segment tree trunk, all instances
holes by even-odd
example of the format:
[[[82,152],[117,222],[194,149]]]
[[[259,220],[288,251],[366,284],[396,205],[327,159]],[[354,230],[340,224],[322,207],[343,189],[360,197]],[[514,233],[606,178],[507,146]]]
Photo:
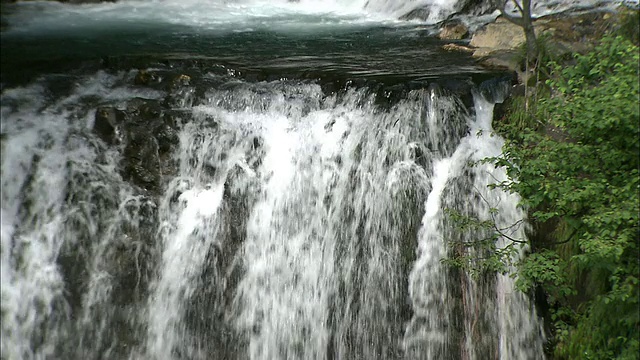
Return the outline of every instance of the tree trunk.
[[[528,62],[535,62],[538,55],[538,53],[536,37],[531,16],[531,0],[515,0],[511,0],[519,11],[521,16],[513,16],[507,13],[504,9],[508,0],[500,1],[499,10],[505,19],[523,28],[526,40],[526,46]]]
[[[531,17],[531,0],[522,0],[522,14],[523,24],[522,26],[525,33],[526,42],[527,50],[527,57],[529,62],[533,62],[537,59],[538,53],[536,37]]]

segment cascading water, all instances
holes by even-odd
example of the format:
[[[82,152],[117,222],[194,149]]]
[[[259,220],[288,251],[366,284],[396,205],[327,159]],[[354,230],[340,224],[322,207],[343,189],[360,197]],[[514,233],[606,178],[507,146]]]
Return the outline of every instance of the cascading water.
[[[535,358],[540,356],[544,335],[539,323],[531,320],[532,304],[514,288],[514,281],[507,275],[499,275],[495,278],[482,278],[476,282],[467,275],[449,270],[440,261],[447,256],[447,243],[476,241],[483,238],[484,234],[464,234],[446,218],[444,209],[451,209],[483,221],[492,220],[510,239],[524,239],[524,212],[516,206],[519,200],[517,195],[489,189],[488,185],[508,180],[505,173],[486,164],[477,164],[479,160],[500,155],[503,141],[492,132],[491,123],[493,105],[480,96],[475,96],[475,118],[470,119],[468,135],[460,140],[454,152],[450,155],[434,160],[434,170],[433,189],[427,198],[423,225],[419,234],[419,257],[410,276],[409,290],[413,301],[415,314],[407,329],[404,346],[417,357],[426,353],[428,358],[448,358],[452,352],[471,359],[491,357],[503,359],[524,358]],[[502,237],[495,246],[505,248],[508,240]],[[433,308],[442,308],[445,312],[432,312]]]
[[[514,290],[514,280],[507,275],[488,275],[477,280],[443,262],[458,243],[474,241],[446,217],[446,208],[484,220],[492,219],[513,238],[524,239],[523,211],[516,206],[519,197],[486,186],[507,176],[488,164],[469,164],[500,153],[502,140],[491,131],[492,105],[479,94],[470,96],[470,76],[479,70],[463,61],[449,61],[445,52],[413,49],[429,39],[414,29],[377,22],[375,26],[345,15],[310,15],[309,3],[277,5],[289,13],[263,14],[240,3],[214,6],[225,10],[205,26],[191,3],[157,2],[158,8],[178,12],[173,22],[165,14],[144,24],[135,12],[120,14],[113,9],[153,9],[134,1],[72,8],[67,5],[37,5],[57,8],[40,23],[34,20],[2,37],[10,42],[44,36],[62,48],[68,26],[87,30],[68,37],[87,50],[113,45],[113,57],[104,58],[98,67],[72,51],[60,53],[85,67],[67,72],[45,71],[27,79],[3,77],[1,100],[1,351],[1,359],[499,359],[543,359],[541,326],[529,297]],[[124,45],[101,33],[106,26],[135,23]],[[394,12],[411,2],[369,1],[369,11]],[[318,27],[304,36],[290,31],[309,18]],[[136,26],[159,30],[138,43]],[[277,42],[284,42],[282,58],[273,60],[268,54]],[[185,25],[184,19],[194,20],[189,31],[176,27],[162,29],[165,23]],[[180,32],[200,47],[180,48]],[[167,47],[197,52],[178,59]],[[434,84],[455,81],[456,92]],[[25,55],[16,50],[2,67]],[[78,13],[77,23],[62,21],[72,12]],[[157,46],[158,56],[143,60]],[[431,1],[444,8],[454,2]]]
[[[516,223],[523,215],[515,206],[517,198],[485,187],[503,173],[489,167],[467,167],[467,162],[500,153],[500,138],[490,135],[490,105],[478,97],[474,114],[468,114],[461,102],[434,89],[415,90],[385,111],[365,89],[351,89],[342,94],[326,95],[319,85],[279,81],[267,83],[227,83],[227,89],[208,89],[200,105],[183,108],[179,121],[179,145],[172,156],[175,172],[164,175],[164,189],[155,202],[148,192],[138,193],[116,173],[118,155],[89,132],[90,108],[78,100],[102,91],[79,86],[72,94],[49,105],[27,103],[37,87],[14,90],[3,95],[3,323],[3,353],[9,358],[37,358],[56,356],[93,358],[107,356],[160,359],[191,358],[232,357],[258,359],[291,358],[481,358],[494,353],[503,358],[535,358],[541,355],[541,336],[528,299],[514,291],[512,279],[499,275],[490,285],[476,284],[463,275],[455,281],[441,261],[446,255],[446,238],[455,233],[455,225],[442,223],[442,208],[462,206],[481,217],[489,216],[487,201],[500,207],[500,224]],[[134,90],[115,86],[111,91],[125,98],[135,96]],[[470,325],[478,322],[487,326],[486,334]],[[457,298],[451,287],[464,286]]]

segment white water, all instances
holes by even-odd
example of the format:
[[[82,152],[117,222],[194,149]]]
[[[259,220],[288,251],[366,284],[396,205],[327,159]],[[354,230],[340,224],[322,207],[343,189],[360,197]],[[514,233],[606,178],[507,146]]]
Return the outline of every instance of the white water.
[[[219,241],[218,235],[219,219],[217,215],[222,200],[223,184],[207,184],[204,188],[196,183],[195,188],[184,189],[184,179],[178,179],[176,184],[182,192],[177,199],[184,209],[179,210],[169,206],[161,208],[160,217],[167,219],[161,226],[163,254],[161,268],[148,311],[149,315],[148,355],[156,359],[170,358],[174,347],[181,345],[177,342],[183,330],[180,325],[184,314],[180,311],[182,302],[192,296],[197,278],[200,274],[209,248]]]
[[[469,167],[468,163],[499,155],[504,141],[492,132],[491,124],[493,105],[476,96],[475,103],[476,117],[469,119],[469,135],[462,139],[452,156],[434,160],[434,177],[432,181],[432,190],[425,203],[426,210],[419,235],[419,256],[410,275],[409,289],[416,313],[407,328],[405,346],[409,352],[419,357],[426,353],[425,358],[443,358],[454,348],[459,348],[464,358],[481,359],[492,353],[499,354],[499,359],[534,359],[542,356],[543,331],[540,324],[528,315],[535,311],[529,300],[514,288],[514,280],[508,275],[498,275],[495,284],[477,283],[465,274],[460,278],[462,289],[462,309],[452,311],[453,302],[450,281],[457,279],[449,275],[441,260],[447,256],[446,242],[455,241],[462,235],[465,242],[481,239],[483,234],[464,235],[456,233],[455,224],[446,224],[444,209],[451,208],[469,216],[477,217],[481,221],[494,220],[497,228],[505,229],[504,234],[515,239],[525,239],[523,220],[526,214],[517,206],[519,199],[516,194],[508,194],[499,190],[489,190],[488,185],[507,180],[505,172],[485,163]],[[453,337],[451,333],[455,321],[452,317],[456,311],[461,311],[465,326],[461,337]],[[487,338],[499,337],[499,346],[487,344]],[[496,246],[505,247],[509,240],[503,237]],[[520,246],[520,255],[526,250],[526,246]],[[491,209],[497,209],[497,215],[492,215]],[[433,312],[434,307],[444,311]],[[491,298],[494,291],[498,298]],[[488,323],[488,328],[483,327],[482,323]]]
[[[527,297],[516,289],[514,279],[509,274],[497,274],[496,289],[497,296],[494,313],[490,313],[489,321],[499,323],[499,339],[500,359],[521,359],[534,358],[540,355],[545,337],[542,325],[535,318],[528,315],[536,312],[533,305]],[[498,190],[490,191],[486,185],[509,181],[503,168],[496,169],[486,164],[482,166],[475,166],[477,173],[473,188],[480,190],[481,201],[475,204],[474,210],[480,220],[494,220],[496,228],[501,229],[502,233],[508,237],[502,236],[496,244],[498,248],[504,248],[513,238],[521,241],[526,240],[526,213],[519,205],[520,199],[518,195]],[[475,124],[471,126],[471,134],[476,134],[476,139],[471,141],[473,152],[470,160],[479,161],[486,158],[500,156],[504,140],[494,134],[491,125],[493,114],[493,105],[481,98],[476,98],[475,105],[477,115]],[[516,259],[521,257],[528,248],[527,244],[518,244]],[[497,213],[493,214],[493,209],[497,209]],[[514,272],[515,268],[510,268],[510,272]]]
[[[4,33],[24,33],[47,34],[107,31],[116,27],[120,29],[136,29],[142,31],[158,31],[157,25],[170,25],[189,28],[197,32],[222,33],[264,31],[283,31],[289,33],[330,30],[337,28],[400,24],[398,18],[417,8],[428,8],[431,12],[426,22],[432,24],[445,19],[460,9],[461,5],[459,0],[326,0],[320,1],[310,0],[288,1],[240,0],[232,1],[214,0],[205,2],[196,0],[121,0],[115,3],[108,2],[95,4],[69,5],[50,1],[24,1],[15,5],[18,11],[14,11],[6,19],[10,26]],[[613,6],[624,3],[637,7],[638,0],[533,0],[532,5],[533,16],[539,17],[564,11]],[[515,6],[509,0],[506,9],[515,13]]]
[[[8,358],[40,359],[51,358],[209,359],[215,357],[260,359],[382,359],[455,357],[459,354],[479,359],[494,349],[503,358],[540,358],[542,340],[537,319],[528,298],[513,290],[513,279],[501,275],[488,284],[476,284],[464,275],[452,275],[440,261],[447,253],[447,236],[455,235],[455,227],[442,221],[443,207],[463,206],[480,217],[488,216],[488,206],[473,195],[473,188],[500,210],[499,225],[515,223],[525,215],[515,207],[518,199],[485,187],[505,174],[486,165],[467,169],[466,162],[498,154],[502,140],[490,134],[491,106],[479,99],[470,115],[457,99],[429,90],[415,90],[385,111],[365,89],[351,89],[341,95],[323,93],[319,85],[282,81],[252,84],[234,80],[206,91],[201,99],[185,98],[179,110],[179,144],[171,154],[176,170],[164,174],[161,194],[152,195],[122,180],[117,170],[120,157],[117,147],[108,147],[90,132],[96,105],[108,103],[123,109],[128,98],[160,98],[164,93],[130,88],[131,74],[97,75],[78,81],[69,94],[52,100],[40,86],[5,90],[2,99],[2,354]],[[494,328],[479,343],[471,326],[479,317]],[[454,179],[466,180],[471,171],[472,188],[453,184]],[[460,324],[455,311],[462,307],[464,319]]]
[[[9,31],[36,33],[71,33],[85,30],[93,32],[117,27],[123,29],[149,29],[153,31],[157,25],[171,25],[190,28],[194,31],[220,33],[266,30],[287,31],[334,29],[342,27],[363,26],[393,21],[394,17],[383,12],[370,12],[365,10],[363,1],[345,2],[336,1],[320,4],[311,1],[289,2],[284,0],[278,1],[240,1],[236,2],[218,1],[173,0],[159,1],[131,0],[112,3],[77,5],[69,5],[52,2],[29,2],[19,3],[19,11],[7,19],[10,25],[15,25]]]
[[[524,239],[524,227],[510,227],[524,219],[516,196],[488,189],[486,185],[505,178],[504,172],[488,165],[468,166],[468,162],[499,154],[503,141],[491,131],[492,106],[479,98],[470,114],[457,99],[422,89],[413,91],[389,109],[382,109],[364,89],[352,89],[341,95],[323,93],[318,85],[283,81],[250,84],[233,78],[217,88],[207,88],[203,98],[194,99],[195,88],[176,95],[181,112],[180,143],[171,155],[176,169],[163,174],[160,194],[149,193],[123,180],[119,173],[121,148],[107,146],[91,132],[96,106],[108,104],[122,109],[131,98],[162,99],[167,93],[130,87],[132,74],[99,74],[75,78],[69,94],[50,92],[44,80],[20,89],[2,89],[0,129],[2,140],[0,236],[2,333],[0,353],[6,359],[87,358],[174,359],[246,358],[257,359],[397,359],[464,358],[541,359],[544,337],[530,299],[514,290],[513,279],[504,274],[476,281],[443,265],[451,240],[473,241],[445,220],[444,208],[452,208],[486,221],[497,207],[496,224],[514,238]],[[261,2],[132,1],[76,6],[25,1],[8,21],[21,27],[7,31],[45,33],[103,30],[123,26],[149,30],[162,23],[205,31],[240,31],[271,30],[295,32],[395,23],[396,17],[420,4],[408,1]],[[442,15],[453,9],[451,1],[432,1]],[[535,10],[554,11],[577,2],[564,2]]]
[[[38,359],[52,356],[59,345],[80,334],[77,352],[82,355],[84,346],[97,347],[109,355],[111,338],[103,339],[109,332],[107,323],[117,310],[103,306],[109,302],[114,284],[113,278],[119,271],[113,268],[114,252],[121,246],[129,247],[140,221],[136,210],[145,204],[144,198],[133,196],[129,185],[123,182],[114,171],[118,160],[117,153],[107,149],[86,133],[87,125],[92,123],[92,116],[79,103],[81,97],[105,96],[114,100],[136,96],[154,96],[153,92],[142,92],[125,89],[110,89],[109,94],[103,92],[111,79],[100,73],[78,84],[73,94],[49,105],[46,101],[47,94],[41,86],[33,85],[24,89],[12,89],[3,91],[1,133],[8,138],[2,140],[2,233],[0,250],[2,255],[2,356],[8,359]],[[79,279],[65,278],[62,269],[69,266]],[[77,294],[71,303],[66,297],[80,287],[84,293]]]

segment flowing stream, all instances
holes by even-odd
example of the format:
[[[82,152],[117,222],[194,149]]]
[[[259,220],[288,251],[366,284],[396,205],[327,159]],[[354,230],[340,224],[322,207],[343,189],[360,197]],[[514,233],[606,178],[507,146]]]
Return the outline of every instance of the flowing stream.
[[[166,0],[77,5],[37,2],[3,5],[8,28],[2,31],[1,156],[1,359],[481,359],[543,359],[544,333],[532,300],[516,290],[511,276],[488,274],[477,279],[443,262],[460,244],[488,234],[465,234],[447,215],[448,208],[482,220],[492,220],[512,238],[526,239],[526,213],[517,206],[519,197],[487,186],[506,179],[505,171],[477,161],[500,154],[503,140],[492,131],[493,104],[507,93],[509,82],[478,68],[469,57],[443,52],[428,22],[419,24],[396,21],[398,15],[419,6],[430,6],[438,18],[455,10],[457,1],[328,1],[321,7],[314,2],[202,2]],[[504,237],[495,246],[508,245]]]

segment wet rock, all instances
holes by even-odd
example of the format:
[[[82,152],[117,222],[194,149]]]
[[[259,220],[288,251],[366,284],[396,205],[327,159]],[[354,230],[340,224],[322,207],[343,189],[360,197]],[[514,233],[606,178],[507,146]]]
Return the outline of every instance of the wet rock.
[[[191,81],[191,77],[187,75],[183,74],[179,75],[173,79],[172,83],[172,87],[175,88],[186,86],[189,86]]]
[[[202,96],[202,93],[198,94],[196,90],[198,86],[192,86],[192,77],[184,73],[173,78],[173,80],[167,85],[169,93],[165,98],[164,105],[170,108],[185,108],[193,106],[199,95]]]
[[[160,101],[152,99],[135,98],[127,102],[125,110],[120,110],[110,106],[101,107],[96,110],[94,132],[109,144],[122,144],[121,174],[123,178],[147,190],[154,191],[158,189],[162,178],[162,174],[175,172],[175,165],[170,155],[173,148],[179,141],[176,119],[168,114],[167,110]]]
[[[431,9],[427,6],[423,6],[425,7],[420,7],[412,10],[407,13],[399,18],[399,20],[419,20],[424,21],[428,19],[431,13]]]
[[[168,153],[173,146],[179,144],[179,139],[178,132],[165,120],[154,127],[153,131],[153,135],[156,139],[158,143],[160,153]]]
[[[477,16],[488,14],[495,10],[495,7],[491,1],[481,0],[459,0],[455,2],[450,14],[441,12],[436,16],[441,17],[448,16],[449,18],[453,16],[462,14],[466,15]],[[431,4],[426,6],[421,6],[410,11],[398,19],[402,20],[418,20],[427,21],[432,14]]]
[[[509,94],[513,80],[513,77],[509,76],[505,76],[503,77],[499,77],[487,80],[483,82],[479,85],[478,89],[481,95],[488,101],[492,103],[502,103]]]
[[[475,79],[467,78],[464,79],[448,78],[438,79],[437,81],[430,83],[428,89],[437,93],[445,92],[454,96],[460,99],[466,108],[473,108],[474,104],[472,91],[475,87],[475,83],[479,82]]]
[[[197,97],[196,94],[195,89],[188,87],[186,87],[172,92],[165,98],[164,102],[165,106],[172,108],[176,108],[180,109],[187,108],[193,106]]]
[[[480,0],[468,0],[464,1],[460,1],[459,5],[460,7],[459,13],[468,15],[477,16],[488,14],[495,10],[495,6],[492,1]]]
[[[450,43],[442,46],[442,49],[446,51],[451,51],[466,52],[471,53],[475,51],[475,50],[467,46],[456,44]]]
[[[324,125],[324,129],[327,133],[328,132],[332,131],[333,125],[335,124],[336,120],[337,119],[333,118],[331,120]]]
[[[145,128],[140,127],[129,130],[129,140],[125,148],[123,156],[123,177],[144,188],[152,191],[157,190],[161,178],[159,152],[159,147],[158,142],[149,130]]]
[[[421,144],[417,143],[410,143],[408,150],[409,159],[415,162],[416,164],[424,169],[430,169],[429,164],[431,163],[432,159],[429,152]]]
[[[122,237],[123,241],[117,244],[115,251],[112,265],[119,276],[113,277],[118,280],[113,287],[118,290],[114,292],[114,302],[125,306],[135,300],[143,300],[143,294],[147,292],[153,266],[153,251],[157,226],[157,206],[152,198],[143,196],[128,201],[123,210],[127,212],[129,220],[122,221],[121,228],[123,232]]]
[[[460,40],[465,38],[469,33],[468,27],[459,21],[451,21],[444,23],[438,36],[440,39],[447,40]]]
[[[125,114],[124,112],[113,107],[108,106],[106,107],[99,107],[96,111],[94,121],[93,131],[104,141],[108,144],[112,144],[118,142],[120,133],[118,135],[119,124],[122,124],[125,118]]]
[[[134,84],[142,86],[150,86],[155,84],[159,84],[162,80],[162,77],[158,74],[154,72],[147,70],[142,69],[138,71],[134,78]]]
[[[160,120],[163,114],[163,109],[162,105],[159,101],[150,99],[138,98],[134,98],[127,103],[127,108],[126,110],[133,122],[138,123],[147,123]]]

